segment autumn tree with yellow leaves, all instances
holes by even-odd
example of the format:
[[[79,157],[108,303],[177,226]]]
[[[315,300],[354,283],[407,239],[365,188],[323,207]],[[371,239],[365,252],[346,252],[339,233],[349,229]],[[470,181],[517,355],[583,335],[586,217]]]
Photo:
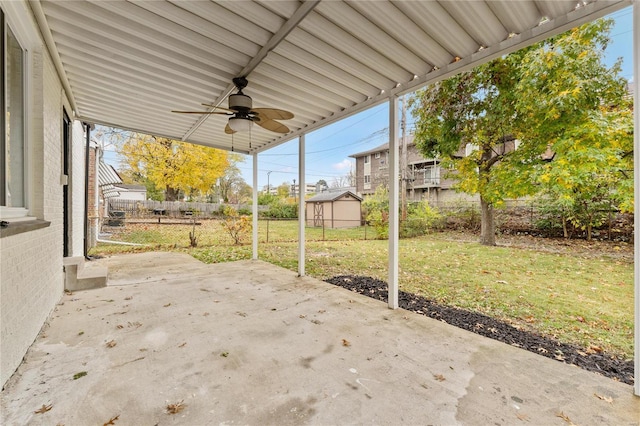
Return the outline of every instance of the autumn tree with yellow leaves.
[[[534,194],[544,190],[565,201],[571,208],[604,195],[609,200],[615,198],[620,208],[632,207],[632,175],[631,171],[633,128],[631,108],[625,100],[625,82],[620,76],[619,62],[609,68],[602,62],[612,21],[603,19],[579,27],[535,45],[497,59],[418,91],[410,102],[416,122],[415,142],[425,156],[442,158],[444,168],[456,170],[449,176],[457,181],[457,189],[480,197],[482,214],[480,242],[485,245],[495,245],[494,207],[502,206],[505,199]]]
[[[164,189],[166,202],[178,200],[180,193],[190,196],[207,194],[215,184],[217,179],[223,176],[228,165],[228,157],[226,152],[222,150],[164,138],[134,133],[123,144],[120,152],[132,174],[155,185],[155,187]]]

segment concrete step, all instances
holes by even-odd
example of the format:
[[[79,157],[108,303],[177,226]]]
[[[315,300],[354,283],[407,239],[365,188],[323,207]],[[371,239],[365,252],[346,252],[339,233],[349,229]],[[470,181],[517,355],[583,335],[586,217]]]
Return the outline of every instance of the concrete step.
[[[65,275],[65,290],[74,291],[92,289],[106,287],[108,276],[108,269],[105,267],[93,265],[85,261],[84,257],[68,257],[63,260]]]

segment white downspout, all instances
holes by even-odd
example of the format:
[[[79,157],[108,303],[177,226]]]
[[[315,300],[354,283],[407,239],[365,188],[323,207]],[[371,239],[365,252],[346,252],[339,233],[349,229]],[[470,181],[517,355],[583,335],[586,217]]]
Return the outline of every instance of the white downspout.
[[[399,288],[398,281],[399,259],[398,255],[399,233],[399,219],[398,215],[399,203],[399,182],[398,178],[399,168],[398,129],[398,96],[394,95],[389,98],[389,200],[388,263],[388,305],[390,309],[397,309]]]
[[[253,190],[252,217],[252,260],[258,260],[258,154],[254,152],[253,157]]]
[[[303,133],[299,138],[299,181],[298,214],[298,275],[301,277],[305,276],[305,227],[306,223],[305,212],[305,205],[304,198],[306,185],[305,180],[305,134]],[[295,192],[295,185],[294,187],[294,194]]]

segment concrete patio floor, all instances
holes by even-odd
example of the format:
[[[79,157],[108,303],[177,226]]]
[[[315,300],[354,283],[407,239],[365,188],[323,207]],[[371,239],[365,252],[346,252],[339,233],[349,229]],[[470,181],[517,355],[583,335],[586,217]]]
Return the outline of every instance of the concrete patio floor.
[[[96,263],[110,267],[109,287],[66,294],[1,395],[2,424],[85,425],[131,425],[198,425],[221,424],[284,425],[306,424],[535,425],[640,425],[640,400],[630,386],[406,311],[386,309],[386,304],[260,261],[242,261],[208,266],[182,253],[146,253],[103,258]],[[183,409],[175,414],[167,414],[167,405],[182,402]],[[44,406],[51,407],[48,412],[34,413]]]

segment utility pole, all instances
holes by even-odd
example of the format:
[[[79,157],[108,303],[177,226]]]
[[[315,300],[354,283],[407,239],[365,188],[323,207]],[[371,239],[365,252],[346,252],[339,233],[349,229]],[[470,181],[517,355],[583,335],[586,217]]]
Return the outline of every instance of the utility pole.
[[[401,190],[400,188],[401,196],[401,221],[406,220],[407,210],[407,199],[406,195],[407,179],[407,150],[406,127],[406,95],[403,95],[400,100],[402,106],[401,115],[401,122],[402,154],[400,158]]]
[[[269,182],[270,178],[270,173],[271,175],[272,171],[268,171],[267,174],[268,179],[267,188],[267,194],[271,194],[270,190],[270,186]]]

